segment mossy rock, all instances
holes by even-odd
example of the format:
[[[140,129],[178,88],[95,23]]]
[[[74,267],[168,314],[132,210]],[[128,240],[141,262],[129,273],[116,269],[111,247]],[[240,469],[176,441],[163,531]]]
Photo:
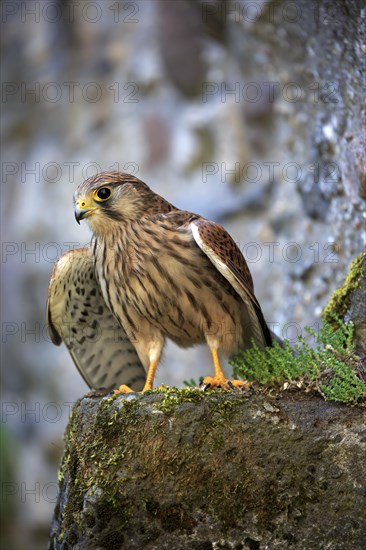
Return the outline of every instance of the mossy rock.
[[[110,398],[85,397],[76,404],[66,435],[66,448],[60,472],[60,492],[53,522],[50,543],[51,549],[202,549],[220,548],[255,549],[299,549],[357,550],[365,547],[366,522],[364,461],[366,448],[366,413],[365,408],[326,402],[322,398],[309,397],[300,392],[289,392],[280,399],[236,393],[214,392],[207,394],[197,389],[173,390],[164,393],[132,394]]]
[[[323,311],[323,318],[329,322],[334,324],[334,315],[346,322],[352,321],[355,328],[355,340],[356,350],[361,353],[366,357],[366,263],[366,253],[362,251],[354,260],[351,265],[347,276],[342,286],[334,292],[330,300]]]

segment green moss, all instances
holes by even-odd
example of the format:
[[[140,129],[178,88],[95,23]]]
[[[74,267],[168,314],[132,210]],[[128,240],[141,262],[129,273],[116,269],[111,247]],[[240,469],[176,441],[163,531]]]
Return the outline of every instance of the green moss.
[[[156,404],[157,409],[161,411],[166,414],[170,414],[178,407],[186,403],[198,403],[204,399],[204,395],[202,391],[196,388],[185,388],[181,389],[173,388],[167,388],[164,393],[163,398],[158,404]]]
[[[287,340],[281,348],[276,342],[272,348],[267,348],[263,351],[258,349],[254,342],[252,348],[240,353],[230,361],[234,368],[234,375],[267,386],[277,386],[286,382],[298,381],[300,386],[306,385],[311,386],[319,392],[328,400],[334,400],[347,403],[355,403],[366,398],[366,385],[360,374],[360,358],[354,353],[353,334],[353,323],[343,324],[338,317],[333,316],[333,325],[325,320],[318,334],[306,326],[307,332],[316,338],[317,345],[316,349],[310,348],[302,337],[295,346],[296,356]],[[334,331],[334,325],[339,327]]]
[[[329,302],[324,309],[322,315],[325,320],[333,326],[335,326],[335,318],[343,319],[348,311],[350,304],[350,299],[352,292],[358,288],[361,280],[364,275],[364,269],[365,253],[360,253],[353,261],[350,266],[349,272],[342,286],[334,292]]]

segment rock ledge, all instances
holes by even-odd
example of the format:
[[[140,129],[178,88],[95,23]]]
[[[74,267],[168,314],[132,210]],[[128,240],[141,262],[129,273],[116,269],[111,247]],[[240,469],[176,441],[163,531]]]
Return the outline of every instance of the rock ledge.
[[[220,392],[205,394],[193,388],[141,395],[133,394],[111,398],[88,395],[76,404],[66,435],[66,448],[60,473],[60,492],[52,527],[50,548],[157,549],[277,549],[289,548],[298,549],[356,550],[366,547],[365,473],[366,439],[366,408],[331,403],[294,391],[279,399]]]

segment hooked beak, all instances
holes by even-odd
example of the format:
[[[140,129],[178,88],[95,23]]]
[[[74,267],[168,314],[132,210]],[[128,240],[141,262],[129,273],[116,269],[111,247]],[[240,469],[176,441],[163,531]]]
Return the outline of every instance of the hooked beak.
[[[84,198],[76,202],[75,209],[75,218],[78,224],[80,224],[80,221],[85,218],[91,215],[92,213],[95,209],[95,207],[89,206]]]

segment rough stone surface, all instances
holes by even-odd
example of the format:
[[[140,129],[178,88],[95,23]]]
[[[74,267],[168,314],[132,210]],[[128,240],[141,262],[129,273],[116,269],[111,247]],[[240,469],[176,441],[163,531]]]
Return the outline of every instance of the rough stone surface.
[[[143,395],[130,394],[113,399],[85,397],[76,406],[68,429],[66,450],[61,471],[60,492],[52,527],[51,549],[186,549],[294,549],[361,550],[366,545],[365,469],[366,435],[365,408],[340,405],[292,392],[280,399],[222,393],[204,394],[196,390]]]

